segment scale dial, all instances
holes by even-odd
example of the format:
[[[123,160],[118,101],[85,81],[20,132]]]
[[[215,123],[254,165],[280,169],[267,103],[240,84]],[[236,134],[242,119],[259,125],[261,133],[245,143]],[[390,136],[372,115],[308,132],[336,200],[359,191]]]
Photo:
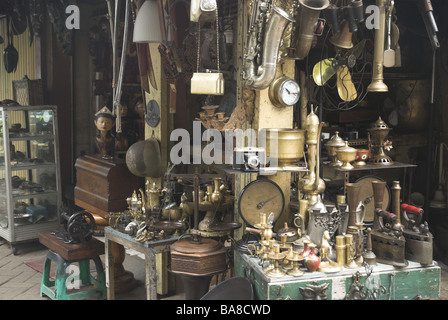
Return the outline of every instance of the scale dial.
[[[284,194],[279,186],[274,182],[266,178],[262,178],[251,182],[243,189],[240,195],[238,205],[239,213],[242,218],[248,225],[254,226],[260,223],[260,213],[265,213],[269,216],[273,212],[273,224],[277,220],[284,210],[285,202]]]
[[[290,78],[284,76],[279,78],[273,82],[269,89],[269,96],[272,103],[277,107],[285,107],[292,106],[298,102],[300,97],[300,87],[298,83],[294,80]]]

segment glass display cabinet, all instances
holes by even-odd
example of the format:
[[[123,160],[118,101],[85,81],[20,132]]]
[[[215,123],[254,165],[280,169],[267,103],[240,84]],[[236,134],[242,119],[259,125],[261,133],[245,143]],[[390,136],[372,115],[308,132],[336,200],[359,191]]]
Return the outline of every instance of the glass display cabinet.
[[[10,243],[13,254],[17,254],[16,244],[27,241],[38,239],[38,233],[57,230],[60,225],[59,218],[59,209],[61,205],[61,193],[57,125],[57,106],[8,106],[0,107],[0,236]]]

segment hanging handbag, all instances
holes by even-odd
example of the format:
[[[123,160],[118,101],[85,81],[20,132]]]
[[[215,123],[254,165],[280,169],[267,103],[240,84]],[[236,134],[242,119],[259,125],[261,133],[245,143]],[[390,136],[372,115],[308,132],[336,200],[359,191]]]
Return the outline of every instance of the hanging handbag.
[[[191,0],[190,7],[190,21],[194,22],[198,22],[200,17],[203,13],[208,15],[214,11],[217,10],[217,4],[216,0]]]

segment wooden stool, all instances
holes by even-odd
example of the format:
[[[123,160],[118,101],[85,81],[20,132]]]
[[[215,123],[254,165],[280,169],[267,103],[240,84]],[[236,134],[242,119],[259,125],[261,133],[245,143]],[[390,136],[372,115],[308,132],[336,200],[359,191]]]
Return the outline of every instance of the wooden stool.
[[[67,244],[50,233],[39,233],[39,241],[49,249],[44,266],[41,285],[41,296],[45,295],[54,300],[80,300],[98,296],[103,299],[107,298],[105,275],[102,263],[99,256],[105,252],[104,243],[94,238],[85,243],[73,244]],[[53,261],[56,265],[55,280],[50,280],[50,268]],[[96,269],[97,278],[93,277],[90,271],[90,260],[94,261]],[[69,266],[77,262],[79,266],[79,273],[71,271]],[[68,293],[66,289],[81,289],[73,293]],[[73,284],[75,288],[71,288],[66,284],[72,284],[71,279],[76,280]],[[84,288],[80,285],[94,285],[90,288]],[[78,279],[80,282],[77,288]]]

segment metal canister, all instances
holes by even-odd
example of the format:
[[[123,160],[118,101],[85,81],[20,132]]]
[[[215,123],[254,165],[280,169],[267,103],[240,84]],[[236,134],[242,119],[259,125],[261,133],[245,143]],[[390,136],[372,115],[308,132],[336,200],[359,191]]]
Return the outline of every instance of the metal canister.
[[[336,257],[338,265],[343,266],[346,264],[346,251],[345,236],[343,235],[340,235],[336,236],[336,242],[335,246],[336,250]]]

